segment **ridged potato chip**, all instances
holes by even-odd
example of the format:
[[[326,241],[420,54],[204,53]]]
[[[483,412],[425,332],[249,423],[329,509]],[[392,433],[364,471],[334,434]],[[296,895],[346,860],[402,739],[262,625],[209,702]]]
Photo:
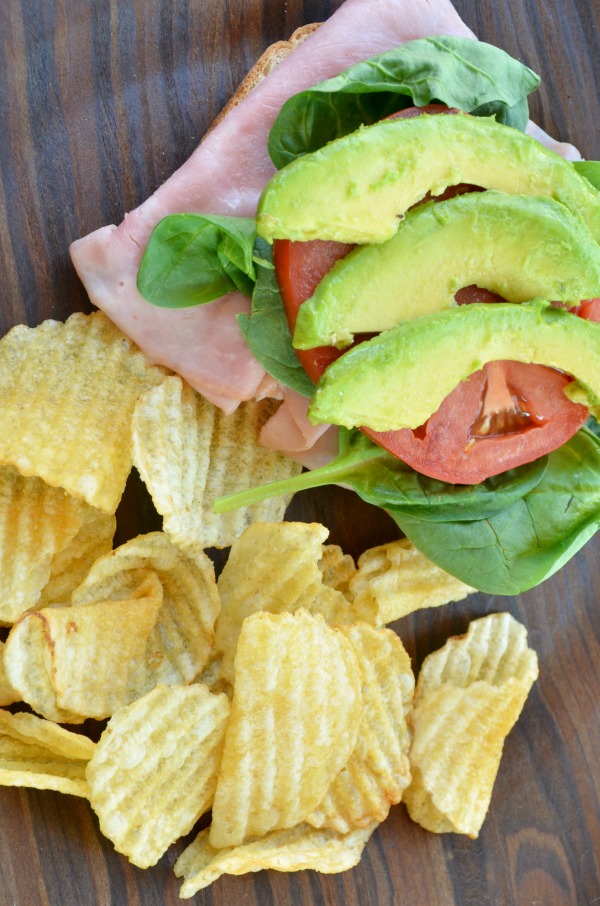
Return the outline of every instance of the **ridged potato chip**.
[[[131,466],[130,431],[134,405],[139,394],[163,380],[164,369],[150,365],[134,344],[101,312],[88,315],[76,313],[63,323],[49,320],[34,328],[18,325],[0,340],[0,463],[13,465],[24,475],[42,477],[50,486],[62,488],[106,513],[114,513],[121,497]]]
[[[212,561],[200,550],[187,548],[185,552],[172,543],[165,533],[155,532],[137,537],[96,561],[83,583],[73,592],[72,601],[76,605],[104,599],[117,599],[127,597],[137,582],[137,570],[151,569],[156,573],[163,588],[163,603],[155,625],[148,638],[144,666],[139,672],[136,683],[138,697],[160,683],[173,684],[190,682],[196,678],[207,662],[211,654],[214,635],[214,624],[219,611],[219,599]]]
[[[53,659],[46,625],[43,617],[35,612],[31,612],[24,615],[11,630],[4,651],[4,668],[8,682],[17,694],[20,700],[25,701],[37,712],[43,715],[49,720],[59,723],[78,723],[82,721],[81,715],[59,708],[56,699],[56,691],[52,681]]]
[[[405,538],[365,551],[359,559],[357,575],[349,582],[349,593],[356,606],[371,594],[375,597],[383,623],[387,624],[419,609],[438,606],[463,599],[475,590],[447,573],[429,560]]]
[[[20,700],[20,695],[9,683],[4,663],[4,657],[5,643],[0,641],[0,706],[4,707]]]
[[[339,628],[353,646],[361,671],[362,717],[356,745],[347,763],[338,774],[318,808],[305,819],[313,826],[331,828],[343,834],[356,827],[366,827],[374,821],[381,822],[386,818],[392,804],[399,802],[410,780],[410,769],[408,755],[411,740],[406,720],[413,703],[414,678],[409,657],[397,635],[390,630],[376,629],[363,623]]]
[[[144,669],[147,640],[162,604],[162,588],[158,577],[148,569],[139,576],[140,583],[132,596],[125,600],[100,601],[80,606],[58,605],[24,615],[10,632],[5,651],[5,668],[10,683],[33,709],[49,719],[64,722],[79,723],[89,717],[100,719],[110,716],[114,711],[138,697],[135,676]]]
[[[50,564],[50,576],[36,605],[38,609],[56,603],[66,603],[70,601],[73,590],[83,582],[94,562],[112,549],[113,538],[116,530],[116,520],[114,516],[88,508],[86,517],[79,531],[69,545],[56,553]]]
[[[73,761],[88,762],[94,753],[96,744],[87,737],[79,733],[74,733],[52,722],[29,713],[19,713],[15,714],[5,711],[0,711],[0,732],[22,742],[36,744],[43,747],[54,754]]]
[[[412,818],[430,831],[464,833],[473,838],[477,837],[488,810],[506,736],[517,720],[538,672],[537,655],[527,647],[525,629],[508,614],[495,614],[473,621],[466,635],[450,639],[443,648],[426,659],[417,683],[414,708],[410,718],[413,732],[410,756],[413,777],[403,799]]]
[[[0,467],[0,624],[10,625],[25,611],[36,605],[50,577],[54,559],[69,545],[93,510],[61,489],[51,487],[39,478],[25,478],[14,467]]]
[[[417,694],[419,698],[426,696],[431,691],[444,683],[465,687],[477,681],[482,681],[498,686],[510,679],[520,680],[530,687],[538,676],[538,662],[536,653],[528,647],[526,628],[507,612],[499,612],[471,621],[466,634],[449,638],[443,647],[432,653],[424,660],[418,679]]]
[[[292,828],[273,832],[257,840],[235,847],[216,849],[209,843],[209,828],[202,831],[180,856],[175,864],[174,871],[176,876],[184,878],[180,891],[180,898],[189,898],[198,891],[208,886],[224,874],[237,875],[268,869],[288,872],[310,869],[325,873],[339,873],[350,869],[359,863],[364,848],[377,825],[373,824],[344,835],[328,830],[316,830],[305,823]]]
[[[355,609],[340,591],[325,584],[320,566],[323,554],[323,543],[329,532],[324,526],[314,523],[285,522],[281,523],[258,523],[248,528],[232,547],[228,560],[218,580],[218,587],[221,600],[221,611],[216,627],[215,646],[223,655],[223,676],[233,682],[236,645],[243,622],[251,614],[261,611],[276,613],[293,612],[299,608],[321,614],[329,624],[339,624],[351,622],[359,618],[367,622],[377,622],[377,614],[375,602],[364,597],[361,608]]]
[[[167,377],[161,385],[146,392],[137,403],[133,423],[133,454],[134,462],[150,492],[157,510],[164,518],[164,529],[176,543],[185,546],[189,543],[221,548],[230,546],[246,527],[256,521],[277,521],[283,518],[288,498],[274,498],[221,515],[213,514],[212,505],[218,497],[270,481],[291,477],[301,471],[301,466],[281,454],[266,449],[259,445],[260,430],[275,409],[271,400],[243,402],[234,413],[227,415],[206,400],[178,377]]]
[[[328,627],[322,618],[300,611],[295,614],[258,613],[246,618],[240,635],[235,664],[236,678],[232,708],[214,803],[210,842],[213,847],[237,846],[249,838],[299,824],[315,809],[354,749],[362,712],[360,672],[353,647],[342,634]]]
[[[112,717],[100,739],[87,769],[91,804],[99,819],[102,832],[135,865],[144,868],[154,865],[174,840],[189,832],[200,816],[210,807],[214,793],[230,705],[226,695],[213,695],[203,685],[196,684],[189,686],[159,686],[131,705],[121,709]]]
[[[95,744],[85,737],[71,732],[52,723],[30,714],[12,714],[0,710],[0,785],[53,790],[89,798],[89,789],[85,774],[87,763],[94,753]]]
[[[415,706],[412,716],[413,740],[411,755],[413,778],[403,797],[411,818],[430,831],[462,833],[476,839],[488,811],[505,739],[520,714],[529,689],[517,680],[509,680],[499,687],[478,681],[466,688],[443,684]]]

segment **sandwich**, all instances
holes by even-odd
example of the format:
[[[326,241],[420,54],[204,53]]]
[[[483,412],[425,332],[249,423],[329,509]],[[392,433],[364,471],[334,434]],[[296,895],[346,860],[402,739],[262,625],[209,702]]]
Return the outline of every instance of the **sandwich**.
[[[600,295],[598,259],[598,194],[591,171],[572,163],[577,150],[552,142],[528,123],[526,97],[539,83],[535,74],[497,49],[475,42],[449,3],[414,11],[415,21],[397,15],[400,5],[348,0],[323,27],[311,27],[267,52],[192,158],[120,227],[107,227],[73,244],[72,257],[93,301],[110,315],[155,361],[173,368],[214,403],[231,412],[242,400],[272,395],[284,400],[261,439],[312,467],[310,474],[264,489],[252,489],[221,505],[244,505],[267,495],[328,483],[344,483],[391,514],[405,534],[432,560],[468,584],[492,593],[513,594],[538,583],[558,569],[595,531],[600,512],[594,493],[577,494],[578,488],[599,485],[600,449],[593,429],[584,426],[596,403],[597,338],[595,297]],[[427,182],[432,158],[418,157],[416,168],[426,181],[380,179],[382,192],[394,202],[383,234],[375,222],[360,232],[339,228],[357,217],[364,229],[366,207],[354,203],[366,194],[354,178],[333,199],[324,194],[350,159],[351,172],[366,173],[365,161],[376,159],[374,134],[407,148],[424,147],[442,162],[449,147],[463,149],[446,167],[470,192],[439,201],[451,181],[445,174]],[[388,314],[374,321],[372,300],[357,319],[355,274],[389,273],[377,255],[392,243],[405,243],[403,252],[387,258],[412,261],[416,238],[429,249],[401,305],[381,306]],[[456,250],[471,240],[475,221],[485,230],[484,252],[448,279],[475,304],[455,306],[455,292],[437,311],[418,308],[433,272],[444,271],[439,252],[450,234]],[[327,254],[344,258],[296,306],[297,288],[290,276],[300,257],[303,270],[316,270],[314,241],[327,243]],[[418,371],[385,372],[368,364],[374,356],[398,364],[400,349],[418,350]],[[353,36],[335,62],[324,50],[350,23]],[[548,357],[526,339],[545,331],[554,352]],[[334,224],[319,219],[307,198],[313,186],[316,205],[338,217]],[[283,302],[292,326],[299,360],[282,330]],[[501,273],[481,274],[489,248],[494,248]],[[327,348],[324,377],[316,373],[314,349]],[[494,166],[478,167],[472,149],[484,147]],[[523,252],[528,268],[508,267],[517,247]],[[387,119],[388,115],[416,107],[426,115]],[[339,410],[339,397],[362,404],[358,411]],[[454,116],[437,116],[430,103],[458,110]],[[399,202],[394,193],[398,181],[412,190]],[[339,355],[356,337],[380,334]],[[279,294],[284,298],[276,311],[263,301]],[[438,382],[441,358],[454,367]],[[393,388],[381,412],[381,384]],[[577,374],[584,346],[590,368]],[[190,266],[174,270],[170,253]],[[558,247],[564,249],[560,264],[549,258]],[[429,190],[431,202],[411,211]],[[572,264],[571,283],[564,276],[564,262]],[[456,431],[455,415],[469,409]],[[342,281],[346,288],[337,296],[333,285]],[[546,151],[526,130],[551,147]],[[376,63],[361,62],[376,51]],[[394,272],[388,287],[403,278]],[[387,85],[376,82],[383,70]]]

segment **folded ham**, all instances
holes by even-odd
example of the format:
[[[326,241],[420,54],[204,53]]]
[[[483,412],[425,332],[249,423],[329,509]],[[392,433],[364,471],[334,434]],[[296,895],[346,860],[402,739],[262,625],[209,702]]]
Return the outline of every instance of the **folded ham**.
[[[351,64],[411,39],[438,34],[472,36],[448,0],[346,0],[333,16],[303,42],[216,125],[184,165],[136,210],[126,215],[120,226],[105,226],[71,245],[72,259],[92,301],[144,350],[150,359],[177,372],[206,397],[229,413],[242,401],[265,394],[264,371],[249,352],[234,315],[249,308],[249,302],[237,293],[198,308],[174,311],[157,308],[146,302],[137,291],[136,280],[140,260],[153,227],[167,214],[183,212],[212,213],[253,216],[260,193],[275,170],[267,153],[267,133],[286,98],[347,68]],[[306,448],[316,436],[305,424],[299,434],[293,430],[287,444],[282,424],[298,425],[298,406],[287,415],[279,414],[278,428],[265,434],[291,454],[297,441]],[[281,396],[271,385],[272,395]]]

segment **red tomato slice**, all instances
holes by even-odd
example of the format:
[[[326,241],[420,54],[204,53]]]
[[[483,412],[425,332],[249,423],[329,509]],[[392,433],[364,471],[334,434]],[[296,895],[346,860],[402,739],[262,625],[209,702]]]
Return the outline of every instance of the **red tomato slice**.
[[[286,240],[278,240],[274,242],[273,261],[287,318],[293,335],[297,314],[300,304],[313,295],[315,288],[323,277],[339,259],[344,257],[354,246],[348,244],[317,240],[306,242],[293,242]],[[317,382],[324,370],[341,355],[343,351],[325,346],[307,350],[296,350],[296,354],[304,370],[313,381]]]
[[[424,425],[414,430],[376,432],[363,427],[362,431],[378,444],[423,474],[451,483],[472,484],[536,459],[556,449],[568,441],[588,418],[587,407],[569,401],[563,391],[571,378],[545,366],[503,361],[490,363],[456,388]],[[354,246],[341,243],[317,240],[305,243],[279,240],[274,243],[274,264],[290,328],[293,333],[299,306],[314,293],[316,286],[337,260],[345,256]],[[296,350],[305,372],[316,381],[330,364],[343,353],[332,347],[320,347],[310,350]],[[499,301],[500,297],[474,286],[460,289],[456,297],[458,304]],[[583,302],[570,311],[589,320],[600,321],[600,298]],[[427,108],[410,108],[396,115],[411,117],[423,112],[454,113],[458,111],[431,105]],[[473,186],[451,187],[443,198],[466,191],[478,190]]]
[[[600,298],[595,298],[581,302],[579,306],[570,310],[579,316],[585,319],[597,322],[600,322]]]

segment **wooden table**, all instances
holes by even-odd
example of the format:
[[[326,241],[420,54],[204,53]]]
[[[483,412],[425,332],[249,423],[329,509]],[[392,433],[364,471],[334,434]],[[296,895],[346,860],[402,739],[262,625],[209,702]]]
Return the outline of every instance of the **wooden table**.
[[[70,241],[101,225],[119,221],[185,160],[241,78],[266,45],[288,36],[298,25],[328,17],[340,0],[67,0],[4,0],[0,5],[0,259],[2,270],[0,333],[21,322],[34,323],[91,308],[67,256]],[[558,576],[514,600],[477,595],[465,602],[407,618],[397,627],[417,664],[450,634],[463,631],[472,617],[507,608],[526,624],[542,670],[520,721],[507,742],[489,816],[477,842],[458,836],[434,836],[413,825],[400,805],[373,838],[358,869],[339,876],[267,873],[221,880],[192,901],[199,904],[308,904],[335,906],[587,906],[600,900],[600,635],[598,543],[592,542]],[[50,792],[0,790],[0,906],[86,906],[175,904],[179,889],[170,869],[183,845],[175,845],[154,869],[143,872],[133,867],[99,836],[98,822],[85,802]],[[541,73],[544,83],[532,103],[533,116],[549,131],[576,143],[587,158],[600,156],[599,0],[455,0],[458,11],[479,36],[505,48]],[[302,494],[293,505],[292,516],[322,521],[331,528],[331,539],[353,554],[394,536],[394,528],[381,514],[340,489]],[[119,514],[121,540],[159,524],[139,483],[131,482]]]

